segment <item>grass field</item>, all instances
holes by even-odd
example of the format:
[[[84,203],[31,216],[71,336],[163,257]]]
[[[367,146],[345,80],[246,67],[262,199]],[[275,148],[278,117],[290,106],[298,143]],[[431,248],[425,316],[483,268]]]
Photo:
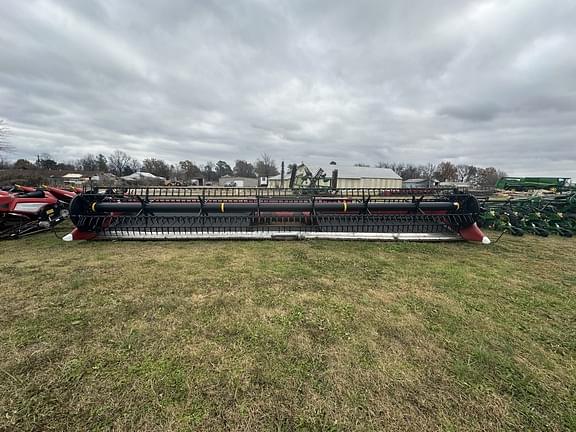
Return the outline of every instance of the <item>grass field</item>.
[[[0,430],[79,430],[248,430],[576,430],[576,240],[506,237],[490,247],[464,243],[424,244],[341,242],[63,242],[48,234],[0,244]]]

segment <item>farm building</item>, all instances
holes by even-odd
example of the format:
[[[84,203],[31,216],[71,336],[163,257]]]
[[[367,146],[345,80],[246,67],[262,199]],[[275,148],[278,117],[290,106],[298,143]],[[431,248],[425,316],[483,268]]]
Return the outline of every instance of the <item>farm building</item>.
[[[228,187],[254,187],[258,186],[258,178],[242,177],[225,175],[225,176],[220,177],[218,185]]]
[[[337,188],[402,188],[402,180],[400,176],[390,169],[386,168],[361,167],[351,166],[329,165],[325,167],[311,166],[306,166],[312,174],[316,174],[321,167],[324,171],[325,175],[323,182],[326,184],[330,184],[333,170],[338,169],[337,182]],[[277,175],[269,178],[268,187],[273,188],[277,188],[281,187],[281,176]],[[284,179],[284,187],[289,187],[290,175],[287,174]],[[305,164],[300,164],[297,169],[301,170]]]
[[[81,185],[88,180],[87,176],[85,174],[75,173],[68,173],[61,176],[50,175],[50,183],[56,185],[61,185],[59,184],[68,185]]]

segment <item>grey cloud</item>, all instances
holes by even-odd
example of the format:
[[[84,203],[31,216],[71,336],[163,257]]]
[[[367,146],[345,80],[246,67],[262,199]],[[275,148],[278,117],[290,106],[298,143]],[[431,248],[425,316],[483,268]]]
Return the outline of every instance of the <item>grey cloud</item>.
[[[75,159],[87,152],[129,151],[135,157],[160,156],[173,162],[187,157],[199,161],[256,157],[263,151],[271,153],[277,160],[323,162],[334,159],[345,162],[397,160],[421,163],[448,158],[456,162],[495,165],[512,173],[538,173],[576,176],[575,130],[576,116],[576,57],[571,53],[576,39],[576,3],[570,0],[463,1],[459,0],[422,1],[246,0],[234,2],[172,0],[164,3],[151,0],[104,1],[48,0],[26,1],[6,0],[0,20],[0,43],[7,48],[0,58],[0,118],[5,118],[13,130],[14,157],[31,157],[43,151],[61,159]]]
[[[446,115],[465,120],[476,121],[486,121],[493,120],[498,114],[500,110],[497,106],[488,104],[482,105],[478,105],[468,104],[470,105],[458,106],[451,106],[440,109],[438,113],[441,115]]]

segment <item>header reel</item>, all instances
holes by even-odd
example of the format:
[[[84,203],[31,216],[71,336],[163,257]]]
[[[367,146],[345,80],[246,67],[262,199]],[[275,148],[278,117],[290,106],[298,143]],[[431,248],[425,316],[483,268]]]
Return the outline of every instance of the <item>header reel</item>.
[[[167,196],[153,197],[145,189],[141,195],[133,195],[120,191],[109,191],[103,194],[93,192],[78,195],[70,204],[70,217],[76,228],[64,240],[89,239],[163,239],[340,239],[437,241],[462,239],[489,243],[488,238],[475,226],[480,210],[477,200],[469,194],[455,194],[439,198],[383,198],[381,193],[377,198],[341,197],[247,197],[219,198]]]

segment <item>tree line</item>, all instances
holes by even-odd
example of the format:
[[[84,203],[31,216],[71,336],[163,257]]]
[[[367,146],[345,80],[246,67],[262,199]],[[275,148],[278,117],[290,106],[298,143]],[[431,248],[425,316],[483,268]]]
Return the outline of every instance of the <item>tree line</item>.
[[[499,178],[507,176],[507,173],[494,167],[480,167],[468,164],[455,164],[449,161],[443,161],[437,164],[430,163],[422,165],[416,165],[408,163],[388,162],[378,162],[374,167],[387,168],[391,169],[403,178],[403,180],[414,179],[419,179],[436,180],[442,182],[459,182],[479,185],[482,186],[494,186]]]
[[[24,159],[19,159],[13,163],[4,162],[0,165],[0,169],[16,169],[31,170],[35,169],[46,170],[76,170],[93,173],[111,173],[117,176],[126,176],[138,171],[146,172],[169,179],[177,179],[187,181],[200,178],[213,182],[226,175],[241,177],[273,176],[279,174],[276,163],[270,155],[264,153],[254,162],[238,159],[233,166],[223,160],[215,162],[210,161],[204,164],[199,164],[190,160],[183,160],[173,164],[157,158],[146,158],[141,161],[120,150],[116,150],[109,155],[88,153],[74,162],[58,162],[46,153],[38,155],[35,162]]]
[[[170,163],[158,158],[146,158],[141,161],[134,158],[122,151],[117,150],[108,155],[100,154],[87,154],[73,163],[57,162],[47,154],[38,155],[35,163],[25,159],[20,159],[12,164],[4,163],[0,168],[56,170],[76,170],[94,173],[108,172],[118,176],[123,176],[131,174],[137,171],[142,171],[170,179],[178,179],[186,182],[195,179],[202,178],[206,181],[213,182],[224,176],[233,176],[254,178],[260,176],[273,176],[279,174],[279,170],[275,161],[269,154],[264,153],[253,163],[245,160],[239,159],[232,165],[222,159],[215,162],[210,161],[204,164],[199,164],[190,160],[182,160],[175,164]],[[482,167],[466,164],[455,164],[449,161],[443,161],[437,164],[431,163],[419,165],[407,163],[379,161],[374,167],[391,169],[405,180],[412,179],[421,179],[434,180],[442,182],[462,182],[484,186],[494,185],[499,178],[506,176],[505,172],[492,167]],[[370,167],[368,163],[357,163],[356,166]],[[288,179],[291,165],[287,165],[286,175]]]

